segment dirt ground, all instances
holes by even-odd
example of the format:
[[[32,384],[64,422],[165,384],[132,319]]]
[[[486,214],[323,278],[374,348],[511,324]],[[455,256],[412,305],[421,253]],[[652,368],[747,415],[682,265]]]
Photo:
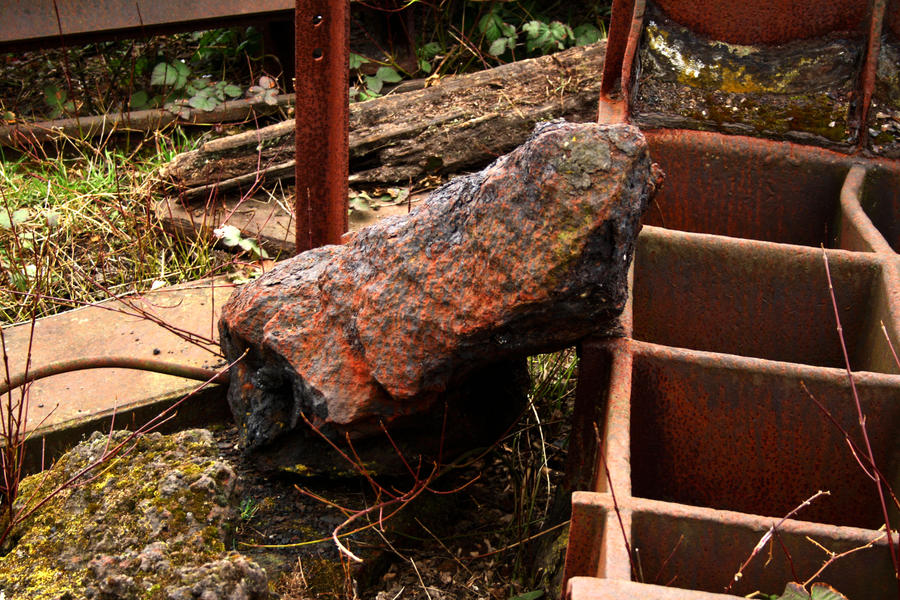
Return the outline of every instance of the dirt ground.
[[[560,478],[564,457],[562,436],[547,446],[549,469],[539,473],[539,481],[527,481],[527,473],[520,471],[529,452],[539,450],[522,430],[464,468],[439,479],[432,486],[437,491],[457,490],[450,494],[424,493],[379,527],[377,513],[344,528],[348,531],[369,524],[368,528],[341,541],[364,561],[356,564],[341,556],[330,533],[347,518],[337,505],[359,511],[374,502],[371,487],[361,477],[333,480],[261,474],[237,448],[237,432],[233,426],[214,431],[220,451],[236,468],[242,483],[241,518],[232,546],[265,567],[281,598],[370,598],[380,600],[421,599],[428,600],[511,599],[523,594],[530,599],[541,598],[529,560],[533,545],[518,542],[543,530],[548,500],[547,483],[554,485]],[[399,491],[409,489],[411,481],[378,482]],[[537,483],[533,499],[527,486]],[[548,534],[560,534],[561,527]]]

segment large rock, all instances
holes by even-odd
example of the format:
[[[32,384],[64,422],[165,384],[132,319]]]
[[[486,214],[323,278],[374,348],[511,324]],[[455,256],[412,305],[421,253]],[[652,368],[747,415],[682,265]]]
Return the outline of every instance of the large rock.
[[[660,175],[651,162],[643,136],[634,126],[554,123],[541,124],[525,144],[478,173],[455,179],[439,189],[408,216],[387,219],[359,232],[344,245],[321,247],[280,263],[272,271],[233,294],[220,319],[221,343],[230,362],[247,353],[231,372],[229,401],[246,447],[273,451],[283,465],[308,459],[309,430],[300,417],[301,411],[326,436],[363,438],[379,430],[381,421],[427,438],[439,433],[446,417],[447,441],[469,436],[469,442],[506,428],[521,406],[523,358],[530,354],[564,347],[591,333],[614,331],[627,296],[627,274],[641,217]]]

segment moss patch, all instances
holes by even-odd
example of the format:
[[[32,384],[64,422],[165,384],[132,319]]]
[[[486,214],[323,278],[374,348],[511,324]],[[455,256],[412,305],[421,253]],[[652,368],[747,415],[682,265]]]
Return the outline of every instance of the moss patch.
[[[857,133],[852,121],[856,108],[853,101],[863,50],[860,40],[828,38],[797,41],[775,46],[743,46],[705,39],[652,10],[644,30],[639,59],[638,81],[635,87],[634,110],[636,122],[644,127],[668,127],[696,129],[788,140],[844,149],[855,143]]]
[[[236,476],[230,465],[220,459],[212,436],[205,430],[191,430],[168,436],[152,433],[125,444],[123,454],[89,471],[87,475],[52,498],[13,533],[13,545],[0,560],[0,588],[7,597],[26,599],[90,598],[191,598],[196,588],[216,595],[208,597],[263,598],[268,594],[265,572],[241,555],[224,553],[235,517],[234,503]],[[130,434],[117,431],[110,440],[99,432],[60,458],[51,469],[25,479],[21,488],[21,501],[38,501]]]

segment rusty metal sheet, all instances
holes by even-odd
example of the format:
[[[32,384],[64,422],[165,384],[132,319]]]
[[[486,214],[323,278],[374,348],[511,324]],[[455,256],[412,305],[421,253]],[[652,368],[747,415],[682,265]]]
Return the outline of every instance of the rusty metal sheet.
[[[291,11],[294,7],[294,0],[193,0],[186,2],[166,0],[22,0],[8,0],[3,3],[0,24],[0,43],[66,36],[90,34],[172,25],[198,21],[213,21],[227,18],[256,16],[268,13]]]
[[[836,334],[821,250],[816,248],[788,247],[742,239],[719,238],[644,227],[635,255],[634,278],[634,339],[678,347],[835,368],[843,368],[843,360]],[[873,357],[890,354],[884,342],[872,348],[862,343],[886,316],[894,313],[874,293],[883,274],[883,265],[870,254],[828,250],[831,273],[854,370],[873,370],[884,365]]]
[[[714,39],[737,44],[773,44],[825,35],[831,32],[844,32],[863,33],[867,27],[869,0],[765,0],[738,2],[731,0],[706,0],[691,2],[679,0],[656,0],[656,4],[671,18],[698,33]]]
[[[297,0],[295,28],[296,42],[296,176],[296,252],[327,244],[340,243],[341,237],[348,227],[347,188],[349,157],[349,70],[349,4],[348,0]]]

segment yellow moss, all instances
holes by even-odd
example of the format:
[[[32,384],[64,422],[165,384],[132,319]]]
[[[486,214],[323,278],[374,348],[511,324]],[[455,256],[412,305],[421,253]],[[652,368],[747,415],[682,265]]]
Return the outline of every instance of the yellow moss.
[[[76,597],[83,597],[84,582],[92,579],[86,564],[95,556],[94,544],[105,535],[122,545],[124,540],[132,540],[126,547],[117,547],[113,552],[115,556],[139,552],[148,544],[158,539],[152,534],[146,508],[172,515],[165,522],[170,543],[166,557],[174,568],[187,563],[196,564],[215,559],[225,550],[221,516],[215,521],[209,521],[210,510],[217,504],[208,492],[190,490],[188,486],[217,464],[217,454],[213,445],[193,442],[178,444],[171,438],[151,435],[141,439],[132,453],[105,465],[101,475],[55,496],[13,533],[20,540],[7,555],[0,557],[0,588],[9,597],[33,599],[58,598],[68,591]],[[38,500],[84,466],[91,457],[73,453],[64,456],[48,472],[26,478],[21,485],[22,498],[27,498],[39,485]],[[141,589],[157,590],[146,593],[146,597],[161,597],[165,582],[152,580],[156,575],[134,569],[127,571]],[[167,475],[180,471],[184,487],[167,498],[159,493],[159,485]],[[192,513],[197,522],[191,530],[188,513]]]

